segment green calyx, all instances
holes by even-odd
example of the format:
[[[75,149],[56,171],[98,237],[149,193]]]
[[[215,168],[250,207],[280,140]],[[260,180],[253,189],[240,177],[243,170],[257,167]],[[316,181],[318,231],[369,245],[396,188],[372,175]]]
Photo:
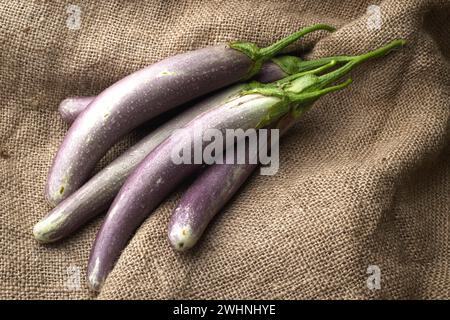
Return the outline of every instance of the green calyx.
[[[247,85],[246,89],[241,92],[241,95],[252,94],[259,94],[267,96],[273,96],[279,98],[280,102],[273,106],[262,120],[258,127],[262,127],[278,119],[282,116],[290,112],[293,117],[297,118],[307,110],[317,99],[326,94],[340,90],[348,86],[352,81],[351,77],[339,85],[330,85],[342,78],[355,67],[366,60],[383,56],[396,48],[403,46],[406,42],[403,40],[395,40],[382,47],[364,54],[356,56],[343,56],[324,58],[303,66],[308,68],[313,64],[316,68],[294,74],[276,82],[268,84],[264,84],[252,82]],[[342,62],[345,64],[327,73],[323,73],[327,70]],[[302,61],[299,65],[304,62],[309,61]]]
[[[279,53],[285,48],[302,37],[309,33],[320,30],[333,31],[336,29],[331,26],[323,24],[317,24],[312,26],[304,28],[292,34],[265,48],[260,48],[256,45],[252,43],[248,42],[239,42],[241,41],[232,42],[228,45],[232,48],[241,52],[245,54],[253,61],[253,65],[246,77],[243,80],[249,79],[259,72],[264,62],[269,60]]]

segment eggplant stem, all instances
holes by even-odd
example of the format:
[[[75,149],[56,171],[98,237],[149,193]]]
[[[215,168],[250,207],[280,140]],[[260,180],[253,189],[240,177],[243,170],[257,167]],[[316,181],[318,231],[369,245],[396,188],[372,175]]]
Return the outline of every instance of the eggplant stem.
[[[339,68],[327,74],[323,75],[319,77],[320,81],[320,87],[324,87],[342,77],[352,70],[354,67],[367,60],[383,56],[387,54],[392,50],[399,47],[404,46],[406,42],[405,40],[395,40],[384,46],[364,54],[350,57],[344,57],[348,60],[346,64]],[[335,60],[339,61],[338,59]]]
[[[303,60],[297,57],[289,56],[284,56],[272,58],[272,61],[288,74],[292,75],[297,73],[306,71],[325,65],[330,62],[334,60],[338,63],[344,63],[353,61],[356,59],[361,59],[366,55],[370,55],[370,58],[373,58],[381,56],[387,53],[388,51],[403,45],[406,43],[404,40],[396,40],[383,47],[363,55],[349,56],[344,55],[342,56],[334,56],[316,59],[317,60]]]
[[[265,48],[259,49],[259,54],[265,62],[273,57],[286,47],[309,33],[316,31],[323,30],[333,32],[336,30],[334,27],[324,24],[317,24],[312,26],[304,28],[288,36]]]

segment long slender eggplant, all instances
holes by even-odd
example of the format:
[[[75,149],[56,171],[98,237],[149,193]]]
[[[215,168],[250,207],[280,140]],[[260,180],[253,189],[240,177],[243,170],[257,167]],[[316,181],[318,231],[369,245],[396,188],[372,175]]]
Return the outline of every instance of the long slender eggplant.
[[[263,64],[260,71],[253,79],[255,81],[266,83],[272,82],[283,78],[290,75],[304,71],[310,70],[333,60],[328,58],[326,62],[322,58],[319,63],[315,63],[315,61],[304,61],[298,57],[285,55],[286,56],[275,57]],[[95,98],[95,96],[74,96],[64,99],[59,105],[58,110],[62,118],[70,125],[87,107]]]
[[[61,202],[41,220],[34,226],[33,231],[34,236],[39,242],[46,243],[57,241],[70,235],[90,220],[106,210],[132,170],[153,150],[162,142],[171,135],[173,131],[182,127],[198,115],[215,107],[238,93],[246,86],[237,84],[221,91],[195,104],[174,118],[165,123],[146,136],[99,172],[75,192]]]
[[[92,289],[98,291],[134,232],[145,219],[174,188],[188,176],[193,173],[200,164],[183,162],[178,164],[174,161],[173,154],[178,154],[186,145],[192,148],[199,145],[204,149],[206,145],[203,136],[207,129],[215,129],[223,132],[228,129],[239,129],[246,130],[252,128],[258,129],[267,126],[288,114],[296,118],[308,109],[321,96],[344,88],[351,83],[351,79],[337,85],[329,86],[334,82],[344,76],[356,66],[365,60],[386,54],[392,49],[403,45],[405,41],[397,40],[381,48],[366,54],[356,57],[341,67],[326,74],[316,76],[314,71],[288,77],[273,84],[255,86],[246,92],[242,92],[240,96],[208,112],[203,113],[187,124],[184,129],[170,136],[154,150],[142,161],[125,182],[111,206],[95,240],[90,256],[88,266],[88,283]],[[323,71],[324,67],[316,69],[317,73]],[[333,60],[328,66],[335,65]]]
[[[70,235],[90,220],[107,209],[129,174],[145,157],[151,151],[171,134],[174,130],[182,127],[198,115],[219,105],[246,88],[247,84],[238,84],[221,91],[195,104],[173,119],[162,125],[152,132],[93,177],[80,188],[60,203],[39,222],[34,226],[33,233],[36,239],[43,243],[53,242],[66,237]],[[287,56],[282,56],[269,68],[263,68],[258,75],[261,82],[273,82],[286,76],[288,72],[301,72],[310,70],[314,67],[329,63],[327,61],[312,65],[310,61],[304,61]],[[77,108],[70,108],[82,112],[82,105],[88,101],[90,97],[75,97],[64,100],[72,101],[63,105],[77,105]],[[70,114],[75,115],[76,111]]]
[[[50,204],[55,205],[79,188],[86,180],[101,157],[123,136],[139,125],[162,113],[198,97],[236,82],[249,78],[258,73],[263,63],[273,57],[286,47],[304,35],[317,30],[335,30],[327,25],[318,24],[301,30],[266,48],[259,48],[251,43],[237,42],[205,48],[181,54],[168,58],[136,72],[115,83],[97,96],[72,124],[55,157],[49,173],[46,188],[46,197]]]
[[[249,161],[244,164],[216,164],[209,167],[198,177],[186,191],[173,211],[168,228],[168,239],[173,248],[179,251],[184,251],[193,247],[197,242],[211,220],[230,199],[247,179],[257,166],[256,161]],[[359,60],[355,57],[343,56],[339,56],[311,61],[314,66],[319,60],[323,63],[331,61],[330,59],[340,62],[349,62]],[[294,122],[293,117],[284,117],[277,124],[281,135],[285,133]],[[374,53],[370,53],[370,57],[378,56],[386,52],[383,50],[379,50]],[[258,155],[247,150],[248,158],[257,158]],[[395,46],[402,43],[393,42]]]
[[[250,149],[247,143],[246,155],[247,161],[242,164],[236,162],[231,164],[215,164],[210,166],[203,172],[199,176],[186,191],[178,203],[171,216],[168,228],[168,239],[173,248],[179,251],[184,251],[193,247],[200,238],[209,223],[212,219],[225,205],[238,190],[251,174],[258,166],[258,150],[262,146],[258,145],[258,149]],[[280,119],[274,127],[280,130],[280,136],[284,134],[294,123],[295,119],[289,115]],[[269,136],[265,149],[268,150],[272,144]]]

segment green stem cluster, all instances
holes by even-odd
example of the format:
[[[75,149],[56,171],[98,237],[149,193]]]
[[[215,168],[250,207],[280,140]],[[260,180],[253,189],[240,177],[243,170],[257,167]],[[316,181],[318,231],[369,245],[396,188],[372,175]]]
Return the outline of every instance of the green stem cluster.
[[[388,44],[375,50],[356,56],[344,56],[330,57],[312,61],[303,61],[298,65],[301,69],[303,64],[303,70],[312,66],[316,67],[310,70],[304,71],[294,74],[276,82],[270,84],[250,83],[247,89],[240,94],[255,94],[255,93],[268,96],[274,96],[279,98],[280,102],[272,108],[267,116],[261,122],[260,127],[264,126],[276,120],[290,111],[294,117],[298,117],[306,111],[317,99],[326,94],[340,90],[346,87],[352,82],[351,77],[341,84],[333,85],[330,84],[342,78],[358,65],[368,60],[386,55],[392,50],[405,44],[405,40],[394,40]],[[321,74],[327,70],[334,67],[337,63],[343,63],[343,65],[327,73]]]

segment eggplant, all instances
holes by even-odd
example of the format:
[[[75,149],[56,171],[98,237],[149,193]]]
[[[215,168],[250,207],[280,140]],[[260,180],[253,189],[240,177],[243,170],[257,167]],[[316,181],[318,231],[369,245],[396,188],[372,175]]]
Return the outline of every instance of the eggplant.
[[[61,116],[66,123],[71,124],[78,117],[81,112],[85,110],[90,103],[95,99],[95,96],[77,96],[73,97],[70,97],[63,100],[58,107],[58,110]]]
[[[89,177],[96,164],[118,140],[138,126],[162,113],[208,93],[242,80],[248,79],[258,73],[263,63],[269,60],[290,44],[306,34],[318,30],[335,30],[330,26],[319,24],[301,30],[266,48],[259,48],[252,43],[234,42],[227,45],[219,45],[188,52],[171,57],[135,72],[110,86],[97,96],[72,124],[57,152],[49,172],[45,192],[46,198],[51,205],[55,205],[78,189]]]
[[[163,124],[146,136],[99,172],[76,191],[61,202],[34,226],[33,233],[35,239],[42,243],[54,242],[69,236],[89,221],[107,209],[130,173],[144,158],[162,142],[171,135],[173,131],[180,128],[200,114],[215,107],[225,100],[230,98],[243,89],[244,85],[238,84],[222,90],[214,95],[195,104],[174,118]]]
[[[298,57],[286,55],[285,56],[275,57],[263,64],[259,73],[254,76],[253,80],[262,83],[269,83],[283,78],[290,75],[304,71],[313,69],[334,60],[343,62],[348,61],[348,57],[330,57],[317,60],[305,61]],[[58,110],[61,116],[66,123],[71,124],[87,107],[95,98],[95,96],[74,96],[64,99],[59,105]]]
[[[228,129],[241,129],[245,131],[252,128],[260,128],[292,111],[295,116],[301,113],[303,109],[323,94],[342,89],[351,82],[347,81],[342,84],[326,88],[319,88],[320,78],[308,73],[309,78],[299,77],[288,82],[283,82],[283,86],[264,87],[260,90],[254,87],[240,96],[197,117],[190,122],[180,131],[170,136],[146,157],[127,179],[113,202],[97,235],[90,255],[88,267],[88,279],[90,287],[94,290],[98,291],[130,238],[147,216],[159,205],[161,201],[185,179],[196,171],[202,165],[194,162],[188,163],[176,163],[173,159],[173,154],[178,154],[187,144],[191,147],[200,144],[202,148],[206,147],[205,141],[201,138],[207,128],[219,130],[223,132]],[[315,86],[317,90],[303,93],[304,90]],[[300,109],[294,108],[300,104]],[[201,130],[200,134],[195,132]]]
[[[107,209],[127,177],[130,173],[145,157],[151,151],[169,136],[174,130],[182,127],[198,115],[219,105],[249,86],[245,84],[238,84],[222,90],[190,106],[179,115],[156,129],[94,176],[76,191],[61,202],[34,226],[33,231],[35,239],[42,243],[54,242],[69,236],[89,221]],[[258,80],[264,82],[273,82],[286,76],[288,72],[295,72],[308,71],[313,67],[328,63],[328,61],[315,64],[310,62],[288,56],[278,57],[276,62],[268,62],[271,66],[267,68],[263,68],[258,75]],[[74,97],[63,100],[60,109],[72,109],[71,115],[76,116],[75,110],[82,112],[82,104],[86,104],[91,97]]]

